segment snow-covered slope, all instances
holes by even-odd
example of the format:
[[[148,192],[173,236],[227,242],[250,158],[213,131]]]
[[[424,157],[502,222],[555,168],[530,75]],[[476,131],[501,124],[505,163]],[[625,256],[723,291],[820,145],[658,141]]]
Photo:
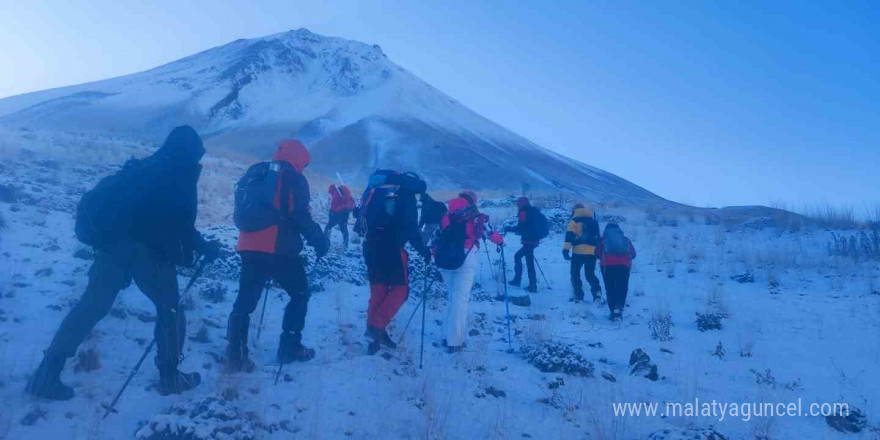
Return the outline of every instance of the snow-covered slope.
[[[389,60],[378,46],[318,35],[302,29],[261,38],[238,40],[141,73],[90,83],[0,99],[0,126],[96,133],[156,140],[164,135],[174,126],[186,123],[198,128],[211,148],[266,157],[282,137],[297,137],[309,144],[314,154],[313,169],[331,176],[338,172],[358,184],[377,166],[421,171],[433,187],[450,189],[465,186],[481,189],[518,190],[526,183],[534,190],[569,190],[597,200],[662,203],[663,199],[619,177],[549,151],[475,113]]]

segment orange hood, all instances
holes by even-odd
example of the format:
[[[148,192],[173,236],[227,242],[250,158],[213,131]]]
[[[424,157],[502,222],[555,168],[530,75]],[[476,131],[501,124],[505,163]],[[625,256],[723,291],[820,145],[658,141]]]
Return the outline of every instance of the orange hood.
[[[284,161],[289,163],[300,172],[311,162],[311,155],[303,144],[297,140],[283,140],[280,144],[273,158],[276,161]]]

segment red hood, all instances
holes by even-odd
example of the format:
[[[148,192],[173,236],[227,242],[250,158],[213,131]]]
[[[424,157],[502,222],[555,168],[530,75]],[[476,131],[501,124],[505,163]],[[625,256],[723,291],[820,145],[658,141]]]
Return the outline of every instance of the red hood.
[[[297,140],[283,140],[280,144],[273,158],[276,161],[284,161],[289,163],[300,172],[311,162],[311,155],[303,144]]]
[[[467,209],[470,205],[466,199],[462,197],[451,199],[448,203],[448,212],[453,213],[458,212],[456,211]]]

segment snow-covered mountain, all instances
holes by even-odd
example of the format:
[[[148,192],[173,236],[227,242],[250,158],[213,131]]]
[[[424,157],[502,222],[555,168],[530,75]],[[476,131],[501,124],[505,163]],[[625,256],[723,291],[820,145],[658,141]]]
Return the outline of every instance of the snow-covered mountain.
[[[320,35],[301,29],[262,38],[238,40],[143,72],[102,81],[20,95],[0,100],[0,126],[107,134],[153,140],[162,137],[174,126],[186,123],[196,127],[215,151],[228,150],[261,158],[268,156],[282,137],[296,137],[306,142],[314,153],[313,170],[332,177],[337,172],[358,184],[377,166],[419,171],[434,188],[472,187],[477,189],[518,190],[526,183],[534,190],[568,190],[596,200],[618,200],[641,203],[661,203],[665,200],[617,176],[551,152],[476,113],[389,60],[378,46]]]

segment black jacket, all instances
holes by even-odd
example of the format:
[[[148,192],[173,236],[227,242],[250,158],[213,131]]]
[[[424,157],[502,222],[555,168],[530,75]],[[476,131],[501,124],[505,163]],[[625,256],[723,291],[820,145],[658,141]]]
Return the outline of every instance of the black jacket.
[[[440,224],[444,215],[446,214],[447,208],[445,203],[435,200],[426,195],[422,200],[421,217],[418,225],[420,228],[426,224]]]

